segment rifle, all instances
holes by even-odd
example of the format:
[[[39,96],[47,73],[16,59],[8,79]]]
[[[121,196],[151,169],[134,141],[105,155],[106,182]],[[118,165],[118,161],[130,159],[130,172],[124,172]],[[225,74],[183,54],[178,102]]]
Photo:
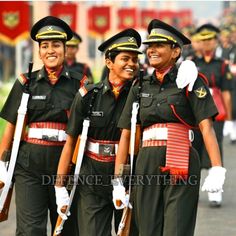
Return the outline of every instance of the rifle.
[[[129,186],[128,193],[129,191],[129,196],[130,198],[131,191],[131,187],[132,175],[133,169],[134,155],[137,154],[137,148],[136,141],[139,141],[139,138],[137,138],[136,133],[140,133],[140,124],[137,128],[137,120],[141,95],[141,94],[143,75],[144,70],[140,68],[139,85],[139,91],[137,97],[137,101],[134,102],[132,106],[131,128],[130,147],[130,171]],[[125,207],[124,207],[120,224],[119,224],[117,236],[129,236],[131,219],[132,212],[131,208],[129,206]]]
[[[78,138],[76,146],[78,146],[78,150],[76,147],[74,151],[73,157],[72,159],[76,160],[76,164],[74,172],[74,179],[73,186],[70,193],[69,199],[69,203],[67,207],[66,206],[61,209],[61,211],[67,215],[70,209],[72,203],[76,188],[78,180],[78,177],[82,163],[83,158],[86,145],[88,131],[90,124],[90,116],[92,112],[92,107],[93,107],[98,89],[95,88],[93,91],[93,94],[90,102],[88,116],[84,119],[83,123],[83,127],[81,135]],[[63,220],[59,214],[57,220],[53,236],[60,235],[64,225],[65,221],[64,218]],[[75,157],[75,153],[78,152],[76,159]]]
[[[8,168],[7,174],[7,178],[2,191],[0,198],[0,222],[8,219],[8,214],[12,195],[13,187],[14,184],[12,180],[14,170],[18,153],[20,143],[23,130],[25,121],[25,117],[27,110],[27,106],[30,94],[29,93],[29,82],[31,75],[33,64],[31,61],[29,64],[28,78],[27,81],[25,85],[25,88],[22,94],[21,102],[19,107],[18,110],[17,120],[15,129],[13,142]]]

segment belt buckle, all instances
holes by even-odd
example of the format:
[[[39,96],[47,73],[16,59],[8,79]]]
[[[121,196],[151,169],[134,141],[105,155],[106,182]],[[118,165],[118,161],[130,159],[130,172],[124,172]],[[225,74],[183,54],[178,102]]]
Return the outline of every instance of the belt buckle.
[[[42,140],[47,141],[58,141],[58,135],[42,135]]]
[[[43,129],[42,136],[42,140],[49,141],[56,141],[54,142],[58,141],[59,135],[58,136],[58,131],[52,130],[51,131],[50,129],[51,134],[47,134],[50,132],[48,131],[50,130],[46,129],[44,131]]]
[[[116,155],[115,150],[115,145],[113,144],[99,144],[99,153],[100,155],[109,156],[114,156]]]

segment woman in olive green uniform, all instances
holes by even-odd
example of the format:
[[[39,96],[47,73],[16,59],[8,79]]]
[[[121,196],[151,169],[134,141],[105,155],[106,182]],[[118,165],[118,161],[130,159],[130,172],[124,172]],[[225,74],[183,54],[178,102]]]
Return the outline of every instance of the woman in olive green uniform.
[[[200,163],[198,154],[191,146],[192,137],[191,126],[198,125],[203,135],[212,163],[213,171],[204,184],[203,189],[209,191],[221,190],[223,184],[225,169],[221,167],[220,154],[214,131],[212,127],[212,118],[218,113],[207,86],[201,78],[197,78],[192,90],[179,85],[187,78],[193,79],[191,73],[193,68],[178,69],[175,64],[180,55],[182,46],[190,43],[190,40],[174,28],[156,19],[151,21],[148,27],[149,37],[144,43],[148,45],[146,52],[150,63],[155,69],[153,75],[144,78],[141,89],[139,117],[142,130],[142,141],[137,158],[135,175],[136,179],[134,205],[136,220],[140,236],[170,236],[174,235],[189,236],[194,235],[194,229],[195,225],[199,192],[200,170]],[[130,135],[132,104],[136,101],[139,90],[138,85],[134,85],[131,89],[124,109],[118,124],[122,131],[115,167],[115,174],[118,175],[119,166],[126,162]],[[218,176],[221,180],[219,185],[213,180]],[[116,192],[116,186],[113,191]]]
[[[6,129],[0,147],[0,157],[5,150],[10,150],[14,133],[17,116],[17,111],[19,107],[23,91],[28,79],[28,88],[30,95],[27,109],[26,124],[28,131],[20,145],[14,175],[15,181],[16,201],[17,223],[16,236],[45,236],[47,233],[47,226],[48,210],[50,210],[50,218],[53,231],[58,217],[57,211],[54,187],[54,182],[47,183],[56,173],[57,167],[62,149],[66,139],[65,131],[71,104],[76,93],[80,87],[81,75],[75,72],[71,72],[63,65],[65,57],[65,42],[72,37],[72,32],[69,26],[63,21],[55,17],[48,16],[38,21],[32,28],[31,33],[31,38],[39,43],[39,56],[44,65],[41,70],[32,72],[31,78],[27,78],[27,74],[21,75],[15,82],[13,87],[1,112],[1,117],[7,121]],[[64,230],[64,235],[78,235],[78,232],[72,230],[74,226],[70,225],[68,234]]]
[[[83,121],[88,115],[91,100],[95,90],[98,90],[95,99],[90,117],[90,124],[86,148],[80,173],[82,182],[79,184],[78,193],[74,197],[74,201],[78,201],[79,205],[78,212],[79,220],[78,220],[80,235],[85,236],[107,236],[111,235],[113,210],[115,210],[112,201],[112,194],[111,177],[113,176],[116,153],[121,132],[117,125],[119,119],[127,98],[129,89],[138,70],[138,54],[141,53],[138,49],[141,43],[141,38],[137,31],[133,29],[126,29],[107,40],[99,46],[99,50],[105,53],[105,61],[109,71],[106,79],[95,85],[88,85],[81,88],[76,96],[72,106],[71,113],[67,129],[68,137],[64,148],[62,154],[58,168],[58,176],[66,174],[68,166],[70,162],[77,138],[81,134],[83,126]],[[64,205],[68,205],[68,195],[66,189],[61,185],[64,183],[59,183],[55,186],[58,205],[59,210]],[[116,230],[120,219],[121,212],[115,211],[115,218]]]

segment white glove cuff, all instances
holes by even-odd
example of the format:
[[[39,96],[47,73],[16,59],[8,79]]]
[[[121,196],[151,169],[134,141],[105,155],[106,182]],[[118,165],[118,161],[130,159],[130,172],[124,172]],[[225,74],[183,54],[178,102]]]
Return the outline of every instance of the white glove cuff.
[[[55,186],[56,199],[58,207],[59,206],[64,206],[69,204],[69,196],[68,192],[65,187],[59,187]]]
[[[123,187],[123,179],[119,177],[112,179],[111,182],[113,186],[113,188],[116,187]]]
[[[220,175],[221,176],[225,176],[226,170],[224,167],[220,166],[213,166],[213,167],[209,169],[209,174]]]

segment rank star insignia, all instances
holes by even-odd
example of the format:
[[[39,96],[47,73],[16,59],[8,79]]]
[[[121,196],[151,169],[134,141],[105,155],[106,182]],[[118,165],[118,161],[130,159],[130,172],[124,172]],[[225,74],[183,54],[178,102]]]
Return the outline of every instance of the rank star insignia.
[[[53,29],[53,26],[48,26],[47,30],[50,31],[54,30]]]
[[[207,90],[203,87],[199,87],[198,89],[194,90],[195,93],[198,98],[205,98],[207,94]]]
[[[127,40],[130,42],[134,42],[134,38],[132,37],[131,37]]]

